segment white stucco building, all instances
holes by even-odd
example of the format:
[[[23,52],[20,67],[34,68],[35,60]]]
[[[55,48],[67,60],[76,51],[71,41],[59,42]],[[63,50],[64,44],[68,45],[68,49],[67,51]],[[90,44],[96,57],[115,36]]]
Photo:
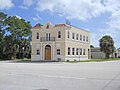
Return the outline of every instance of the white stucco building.
[[[71,25],[64,24],[60,24],[52,25],[51,23],[47,23],[42,26],[37,25],[32,28],[32,49],[31,60],[33,61],[50,60],[58,60],[62,61],[71,60],[83,60],[90,59],[91,56],[90,51],[90,32],[79,28]]]

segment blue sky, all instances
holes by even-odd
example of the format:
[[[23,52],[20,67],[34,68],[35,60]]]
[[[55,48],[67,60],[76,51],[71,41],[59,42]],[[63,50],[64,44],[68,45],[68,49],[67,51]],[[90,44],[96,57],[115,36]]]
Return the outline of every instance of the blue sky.
[[[23,18],[28,21],[30,21],[32,26],[33,26],[37,23],[45,24],[45,23],[49,21],[50,22],[53,24],[66,23],[66,19],[68,19],[70,21],[71,25],[77,26],[77,27],[85,29],[89,31],[90,31],[91,37],[91,44],[98,48],[99,44],[99,39],[104,35],[110,35],[113,39],[115,43],[115,47],[117,48],[120,47],[120,6],[120,0],[75,0],[77,1],[71,0],[0,0],[0,11],[1,11],[9,15],[10,16],[18,16],[19,18]]]

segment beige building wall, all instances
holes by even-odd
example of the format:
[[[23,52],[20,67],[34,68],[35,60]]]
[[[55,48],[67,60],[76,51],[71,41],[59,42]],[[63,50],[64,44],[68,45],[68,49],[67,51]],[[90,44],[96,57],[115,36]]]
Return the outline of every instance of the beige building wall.
[[[69,29],[66,29],[65,31],[66,35],[65,39],[66,38],[65,48],[66,46],[65,53],[66,55],[65,58],[66,56],[65,60],[85,60],[90,59],[90,55],[89,57],[90,51],[89,52],[90,48],[90,33],[87,31],[73,26]],[[77,47],[79,50],[82,49],[82,55],[80,55],[80,51],[79,51],[77,56],[76,51]],[[71,48],[70,52],[71,50],[71,54],[69,56],[68,54],[68,47],[70,47]],[[72,54],[72,48],[76,49],[75,50],[75,52],[73,56]],[[73,32],[75,36],[73,40],[72,36]],[[83,51],[85,48],[85,55],[83,55]],[[80,35],[82,35],[82,40],[80,40]],[[83,37],[85,36],[85,41],[83,41]],[[68,39],[68,31],[70,35]],[[88,41],[86,41],[86,37],[88,37]]]
[[[45,25],[41,26],[36,26],[32,28],[32,53],[31,55],[32,59],[30,60],[34,61],[38,61],[45,60],[46,55],[45,54],[46,51],[45,50],[46,45],[50,45],[51,49],[51,60],[59,60],[63,61],[68,60],[82,60],[91,58],[89,56],[90,53],[88,53],[88,49],[90,49],[90,37],[89,32],[69,25],[63,24],[52,25],[51,23],[46,23]],[[76,55],[76,48],[82,48],[82,50],[85,49],[85,55],[81,54],[83,55]],[[68,55],[68,47],[73,48],[75,48],[75,55],[72,55],[72,51],[71,50],[71,55]],[[50,38],[53,38],[49,41],[44,40],[46,36],[46,33],[50,33]],[[85,36],[85,41],[80,41],[80,36],[81,34],[83,39],[83,36]],[[74,32],[75,34],[75,38],[73,41],[72,37],[72,33]],[[61,38],[58,38],[58,34],[59,30],[61,33]],[[60,49],[60,55],[57,55],[57,49]],[[37,33],[39,33],[39,39],[36,39]],[[76,34],[80,35],[78,37],[78,40],[76,40]],[[37,56],[37,50],[41,51],[40,52],[39,56],[38,54]],[[68,30],[70,34],[70,38],[68,38]],[[88,38],[88,42],[86,42],[86,35]]]

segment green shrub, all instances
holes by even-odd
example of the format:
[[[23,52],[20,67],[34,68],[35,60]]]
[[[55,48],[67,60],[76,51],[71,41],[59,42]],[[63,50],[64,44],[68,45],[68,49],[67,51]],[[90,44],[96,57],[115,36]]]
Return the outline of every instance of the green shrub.
[[[69,60],[66,61],[69,62]]]

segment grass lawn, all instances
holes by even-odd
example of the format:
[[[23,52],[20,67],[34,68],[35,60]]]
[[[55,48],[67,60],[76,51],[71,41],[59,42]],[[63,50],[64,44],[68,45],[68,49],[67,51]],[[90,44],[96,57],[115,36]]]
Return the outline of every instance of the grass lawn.
[[[74,61],[75,60],[71,61],[65,61],[68,62],[72,63],[79,62],[98,62],[111,61],[120,60],[120,58],[111,58],[107,59],[96,59],[86,60]],[[17,59],[12,62],[31,62],[31,59],[25,58],[23,59]]]
[[[111,58],[107,59],[95,59],[87,60],[75,61],[66,61],[69,62],[98,62],[109,61],[120,60],[120,58]]]
[[[12,61],[14,62],[31,62],[31,59],[25,58],[23,59],[18,59]]]

